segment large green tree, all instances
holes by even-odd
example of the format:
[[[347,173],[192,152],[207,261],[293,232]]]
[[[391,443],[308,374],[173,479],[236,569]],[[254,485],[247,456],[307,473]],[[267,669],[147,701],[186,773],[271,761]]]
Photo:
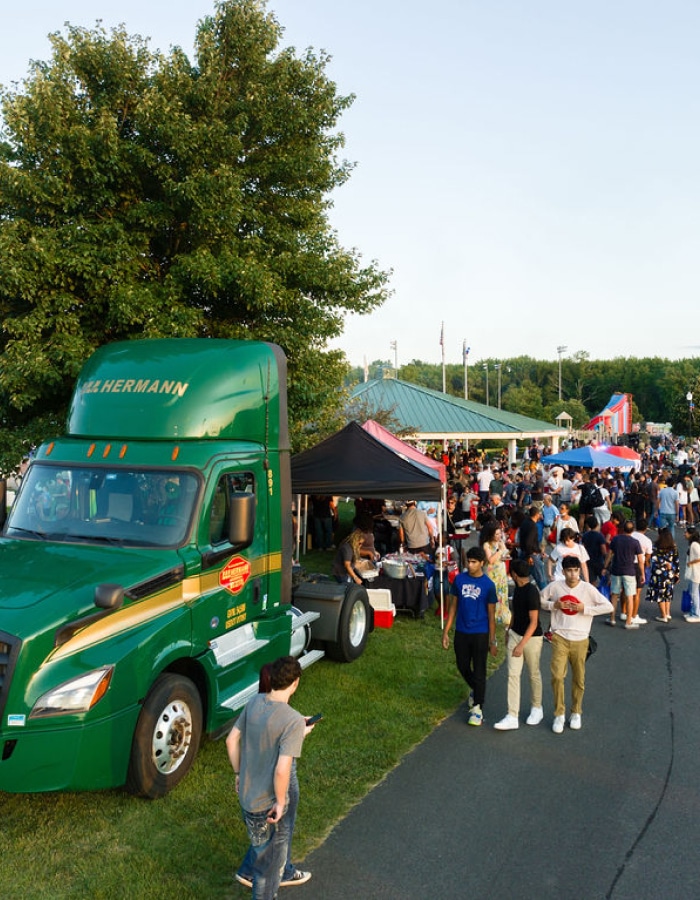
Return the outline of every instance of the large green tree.
[[[275,340],[286,350],[290,361],[290,408],[297,445],[340,405],[335,393],[344,375],[344,356],[326,349],[328,339],[340,335],[346,312],[367,313],[385,301],[387,277],[374,263],[363,265],[356,251],[343,249],[328,220],[331,192],[347,180],[351,166],[337,157],[344,141],[336,126],[353,97],[341,95],[328,77],[326,56],[280,47],[282,27],[259,0],[225,0],[198,27],[193,62],[177,47],[166,54],[152,51],[145,40],[124,31],[70,27],[51,36],[53,52],[49,62],[36,62],[19,88],[1,91],[3,130],[0,146],[0,412],[4,426],[27,439],[64,410],[73,380],[89,353],[104,342],[141,336],[208,336]]]

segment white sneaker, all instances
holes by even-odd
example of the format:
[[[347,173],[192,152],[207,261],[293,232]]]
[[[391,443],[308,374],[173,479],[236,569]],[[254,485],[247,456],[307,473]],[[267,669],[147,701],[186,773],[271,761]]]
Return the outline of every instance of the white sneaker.
[[[626,621],[627,617],[626,612],[625,614],[624,612],[620,614],[620,620],[622,621]]]
[[[556,716],[553,721],[552,730],[554,733],[559,734],[563,733],[564,729],[565,721],[565,716]]]
[[[700,622],[700,616],[690,615],[686,616],[686,621],[690,623],[696,623]]]
[[[517,717],[508,714],[502,719],[493,725],[496,730],[513,730],[519,728],[519,721]]]
[[[483,717],[480,705],[476,704],[471,708],[470,713],[468,720],[468,725],[474,726],[478,727],[482,725]]]
[[[634,624],[638,625],[642,625],[647,624],[648,620],[637,615],[632,618],[631,622]]]
[[[569,725],[572,730],[580,730],[582,725],[581,714],[572,714],[570,718]]]
[[[301,870],[297,868],[295,868],[291,876],[287,879],[282,879],[280,882],[280,887],[302,885],[311,879],[311,872]]]
[[[543,719],[543,707],[532,707],[529,715],[526,720],[526,724],[533,726],[540,724]]]

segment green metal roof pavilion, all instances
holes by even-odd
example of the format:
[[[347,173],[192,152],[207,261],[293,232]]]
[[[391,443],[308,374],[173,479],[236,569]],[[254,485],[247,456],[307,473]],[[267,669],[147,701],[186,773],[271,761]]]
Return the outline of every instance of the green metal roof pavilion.
[[[415,440],[476,440],[491,439],[508,441],[514,453],[508,457],[515,459],[515,440],[545,439],[551,443],[553,453],[558,451],[560,441],[568,436],[568,430],[549,423],[449,395],[393,378],[373,380],[357,385],[351,393],[352,399],[362,403],[368,415],[380,411],[389,412],[402,428],[411,432],[402,436]]]

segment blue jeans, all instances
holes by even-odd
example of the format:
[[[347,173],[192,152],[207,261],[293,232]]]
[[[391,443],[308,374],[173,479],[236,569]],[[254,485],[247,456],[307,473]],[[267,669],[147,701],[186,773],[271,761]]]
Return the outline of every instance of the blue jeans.
[[[314,518],[314,527],[315,549],[320,550],[326,550],[330,549],[333,542],[333,517],[325,518]]]
[[[286,860],[281,880],[287,880],[291,878],[295,870],[291,860],[292,839],[300,793],[296,765],[296,758],[292,764],[288,794],[288,807],[284,818],[287,822],[288,837],[286,855]],[[243,877],[253,879],[253,866],[255,855],[254,850],[251,844],[237,873]]]
[[[276,900],[289,839],[289,824],[286,812],[276,824],[267,821],[268,811],[254,814],[243,809],[243,817],[251,844],[252,860],[253,900]]]
[[[659,513],[660,527],[667,528],[672,532],[674,531],[675,521],[675,513]]]

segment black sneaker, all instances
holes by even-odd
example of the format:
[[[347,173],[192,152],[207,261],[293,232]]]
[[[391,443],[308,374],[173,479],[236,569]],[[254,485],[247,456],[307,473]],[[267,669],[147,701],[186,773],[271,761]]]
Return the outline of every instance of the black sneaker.
[[[287,879],[283,879],[280,883],[280,887],[283,887],[303,884],[309,881],[311,877],[311,872],[303,871],[299,869],[295,869],[291,877]]]

